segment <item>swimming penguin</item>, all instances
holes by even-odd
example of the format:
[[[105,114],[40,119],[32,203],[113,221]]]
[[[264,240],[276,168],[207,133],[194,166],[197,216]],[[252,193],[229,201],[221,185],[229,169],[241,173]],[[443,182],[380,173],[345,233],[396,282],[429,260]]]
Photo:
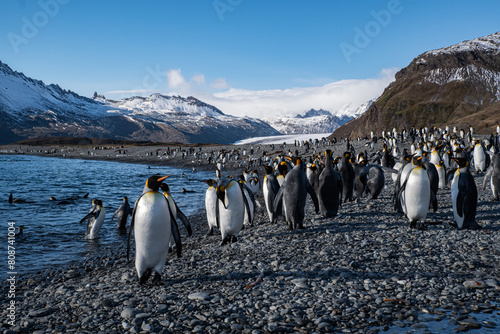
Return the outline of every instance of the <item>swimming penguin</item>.
[[[24,229],[24,225],[20,225],[18,228],[18,230],[15,235],[17,239],[18,238],[23,238],[25,237],[23,233]]]
[[[473,178],[469,170],[469,162],[467,158],[453,158],[453,160],[457,162],[459,168],[455,171],[453,179],[451,183],[451,193],[454,219],[458,228],[463,229],[469,228],[472,229],[482,229],[477,223],[475,219],[477,204],[477,189]]]
[[[264,166],[266,173],[263,183],[263,195],[265,204],[270,222],[274,223],[279,215],[281,214],[281,206],[278,207],[275,212],[273,205],[274,199],[280,187],[278,182],[274,174],[274,168],[270,166]]]
[[[319,213],[319,205],[317,196],[314,190],[307,180],[307,177],[304,171],[304,167],[301,159],[297,158],[297,164],[286,174],[285,179],[274,200],[273,206],[276,212],[276,210],[281,200],[282,202],[285,218],[291,230],[299,228],[302,229],[305,215],[306,196],[309,194],[314,203],[316,213]]]
[[[202,181],[208,185],[205,195],[205,206],[207,218],[208,226],[209,228],[208,235],[213,235],[213,229],[217,227],[216,208],[217,203],[216,186],[216,182],[212,178],[208,180]]]
[[[431,192],[429,179],[428,175],[421,161],[423,157],[417,156],[412,158],[412,163],[414,167],[408,174],[401,187],[399,195],[402,208],[410,222],[410,228],[425,229],[424,221],[427,215],[431,198]]]
[[[142,194],[136,202],[132,216],[127,247],[127,258],[129,258],[130,248],[130,239],[133,230],[136,246],[135,265],[139,279],[139,284],[143,285],[154,272],[153,284],[157,285],[161,284],[161,276],[168,254],[170,241],[173,236],[176,246],[177,256],[181,257],[182,245],[179,230],[170,208],[167,198],[158,191],[161,184],[168,176],[153,175],[147,180]]]
[[[13,198],[13,194],[11,193],[9,197],[9,202],[10,204],[17,203],[21,204],[22,203],[29,203],[28,201],[23,199],[17,198]]]
[[[115,212],[112,217],[111,222],[114,220],[115,216],[117,217],[117,228],[122,230],[126,229],[127,219],[128,221],[128,216],[132,214],[134,212],[133,211],[128,201],[128,199],[126,196],[123,198],[123,202],[121,205]]]
[[[161,183],[160,188],[167,200],[170,208],[170,212],[172,213],[172,216],[175,220],[178,219],[182,222],[186,229],[188,233],[188,236],[192,236],[192,229],[190,223],[188,219],[185,215],[180,209],[175,201],[171,195],[169,186],[165,183]]]
[[[86,236],[87,239],[95,239],[104,222],[105,216],[105,210],[103,206],[102,201],[98,199],[94,199],[92,202],[92,206],[90,211],[85,217],[81,219],[80,223],[88,219],[87,225]]]
[[[483,189],[485,189],[488,182],[490,183],[490,187],[494,197],[495,202],[500,200],[500,154],[495,154],[491,159],[491,163],[485,175],[483,183]]]
[[[350,161],[351,156],[351,152],[344,152],[344,153],[339,170],[340,175],[342,180],[342,199],[344,203],[348,201],[353,201],[354,179],[355,176],[353,167]]]
[[[247,215],[251,218],[250,208],[241,184],[235,180],[225,180],[222,184],[218,185],[216,189],[217,201],[216,210],[217,226],[221,233],[222,240],[221,247],[229,242],[233,243],[238,240],[238,235],[242,228],[244,223],[245,214],[245,210],[247,211]]]

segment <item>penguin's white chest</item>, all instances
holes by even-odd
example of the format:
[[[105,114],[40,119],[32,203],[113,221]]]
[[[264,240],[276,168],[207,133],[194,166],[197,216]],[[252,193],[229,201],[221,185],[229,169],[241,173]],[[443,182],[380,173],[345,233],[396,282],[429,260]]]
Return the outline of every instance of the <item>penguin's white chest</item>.
[[[213,187],[209,187],[206,192],[205,201],[205,206],[207,215],[207,219],[209,227],[217,227],[216,218],[216,208],[217,202],[216,189]]]
[[[474,148],[473,156],[474,160],[474,164],[477,171],[485,171],[486,167],[485,168],[486,164],[485,153],[483,149],[480,145],[476,145]]]
[[[105,209],[101,207],[100,212],[98,217],[94,219],[92,219],[90,231],[88,235],[87,236],[88,239],[95,239],[103,224],[105,219]]]
[[[458,211],[457,198],[459,194],[459,190],[458,186],[460,177],[460,172],[457,170],[454,175],[454,177],[451,184],[451,191],[452,203],[454,219],[457,224],[459,228],[462,228],[464,223],[465,215],[459,216]]]
[[[225,201],[226,207],[224,207],[223,203],[219,201],[218,203],[219,207],[219,216],[220,228],[223,239],[227,236],[233,235],[237,236],[242,227],[244,222],[245,210],[245,206],[243,198],[243,194],[238,184],[234,184],[226,188],[225,195]]]
[[[444,189],[446,186],[446,172],[443,166],[436,166],[437,168],[439,182],[438,183],[438,188],[440,189]]]
[[[426,171],[422,168],[415,168],[409,175],[405,190],[405,199],[404,204],[406,208],[406,215],[410,221],[424,221],[428,212],[430,200],[430,183]]]
[[[136,245],[136,265],[138,272],[142,272],[148,268],[155,268],[160,274],[167,257],[169,242],[171,238],[171,221],[169,205],[163,194],[156,192],[149,192],[142,196],[140,200],[136,205],[136,209],[134,227],[134,234]]]

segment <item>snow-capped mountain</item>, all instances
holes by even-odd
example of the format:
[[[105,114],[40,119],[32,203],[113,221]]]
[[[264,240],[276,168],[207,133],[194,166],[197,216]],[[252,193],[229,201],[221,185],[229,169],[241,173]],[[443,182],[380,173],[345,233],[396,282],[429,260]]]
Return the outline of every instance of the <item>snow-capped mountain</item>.
[[[426,52],[418,56],[406,67],[400,70],[395,76],[396,80],[386,87],[383,93],[363,115],[335,131],[334,135],[338,137],[347,136],[355,137],[364,136],[372,130],[378,132],[394,128],[401,129],[405,127],[455,126],[459,128],[467,128],[472,125],[479,132],[489,133],[495,130],[496,125],[500,118],[500,32],[481,37],[439,49]]]
[[[65,90],[54,84],[46,85],[41,81],[32,79],[0,62],[0,128],[1,132],[0,143],[6,143],[28,138],[53,136],[90,137],[189,143],[230,143],[244,138],[280,134],[276,130],[263,121],[246,117],[242,118],[226,115],[220,110],[193,97],[166,96],[159,94],[154,94],[148,97],[134,97],[117,101],[107,100],[102,95],[94,94],[94,99],[83,97],[73,92]]]
[[[368,108],[371,103],[371,101],[355,108],[345,107],[341,110],[336,111],[334,116],[330,111],[319,109],[321,110],[311,109],[305,113],[293,117],[289,116],[278,116],[262,119],[281,133],[284,134],[317,134],[330,133],[342,125],[363,113]]]

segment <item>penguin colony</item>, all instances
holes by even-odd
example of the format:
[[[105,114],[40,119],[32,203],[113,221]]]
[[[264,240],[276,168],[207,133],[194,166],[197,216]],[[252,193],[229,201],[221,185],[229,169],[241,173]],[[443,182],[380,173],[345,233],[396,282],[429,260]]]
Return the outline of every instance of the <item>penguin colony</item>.
[[[331,149],[318,154],[315,147],[310,157],[298,156],[298,152],[277,151],[271,154],[264,153],[258,164],[242,171],[242,175],[223,176],[223,172],[217,168],[213,179],[203,181],[208,187],[203,189],[208,227],[207,234],[212,236],[216,230],[220,233],[220,245],[237,242],[241,231],[253,227],[256,210],[263,210],[271,224],[285,222],[290,230],[304,228],[305,208],[309,197],[317,214],[330,220],[342,213],[343,208],[349,201],[358,201],[365,197],[369,200],[377,199],[386,184],[384,171],[391,173],[394,182],[393,193],[393,208],[409,221],[409,227],[415,229],[425,229],[427,216],[430,210],[437,211],[442,204],[438,203],[436,195],[438,191],[448,191],[453,210],[452,226],[461,229],[482,229],[476,218],[478,197],[477,190],[472,173],[484,175],[482,187],[491,189],[493,200],[500,201],[500,136],[497,132],[485,140],[474,139],[472,129],[465,131],[447,129],[427,128],[382,132],[382,136],[378,138],[372,133],[366,144],[368,151],[356,152],[348,140],[340,140],[347,145],[343,154],[334,158]],[[166,180],[169,176],[154,175],[147,179],[141,195],[132,208],[126,197],[111,219],[117,218],[117,229],[126,230],[127,219],[131,216],[127,257],[130,253],[130,242],[133,235],[135,242],[135,265],[140,285],[144,284],[152,275],[154,284],[161,284],[161,275],[170,250],[175,249],[177,256],[181,257],[182,243],[177,220],[182,221],[189,237],[193,233],[189,221],[179,208],[172,197]],[[105,209],[101,200],[94,198],[90,211],[79,222],[87,221],[86,239],[96,239],[105,219]],[[376,152],[372,151],[377,140],[383,141],[383,150]],[[30,202],[15,198],[11,194],[9,200],[12,205]],[[219,168],[223,168],[227,160],[214,160]],[[337,144],[336,139],[329,141],[323,139],[324,146]],[[401,149],[405,143],[409,149]]]

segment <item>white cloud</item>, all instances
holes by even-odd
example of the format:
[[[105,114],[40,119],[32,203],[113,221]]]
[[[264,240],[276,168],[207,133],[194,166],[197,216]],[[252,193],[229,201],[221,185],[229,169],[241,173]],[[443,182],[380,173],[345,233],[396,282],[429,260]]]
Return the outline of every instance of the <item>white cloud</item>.
[[[197,74],[193,76],[191,80],[192,81],[197,84],[200,85],[204,84],[205,82],[205,76],[202,74]]]
[[[215,89],[221,90],[223,89],[227,89],[230,87],[226,81],[225,78],[217,78],[219,79],[215,79],[211,84],[211,87]]]
[[[214,105],[225,113],[237,116],[246,116],[264,118],[279,115],[289,115],[294,116],[313,108],[318,109],[322,108],[338,115],[345,114],[349,109],[353,110],[362,104],[380,96],[387,85],[394,80],[396,69],[383,69],[377,79],[343,80],[316,87],[299,87],[286,89],[266,90],[259,91],[231,88],[226,91],[212,94],[204,97],[204,101]]]
[[[204,74],[195,74],[189,82],[183,76],[180,69],[173,69],[166,71],[166,77],[167,83],[166,88],[154,90],[146,89],[138,89],[127,91],[113,91],[104,94],[121,94],[120,98],[127,97],[122,94],[139,94],[146,96],[156,92],[169,95],[193,96],[220,109],[226,114],[238,116],[245,116],[263,118],[281,115],[287,115],[294,116],[303,113],[312,108],[317,109],[321,108],[338,115],[342,115],[354,110],[361,105],[380,96],[387,85],[394,80],[397,69],[391,68],[382,70],[377,78],[367,79],[345,80],[338,81],[319,86],[297,87],[285,89],[265,90],[251,90],[234,88],[230,87],[224,78],[217,78],[207,85]]]
[[[175,90],[178,94],[183,94],[190,90],[190,85],[184,78],[181,73],[181,69],[173,69],[166,72],[167,80],[167,87],[170,89]]]

